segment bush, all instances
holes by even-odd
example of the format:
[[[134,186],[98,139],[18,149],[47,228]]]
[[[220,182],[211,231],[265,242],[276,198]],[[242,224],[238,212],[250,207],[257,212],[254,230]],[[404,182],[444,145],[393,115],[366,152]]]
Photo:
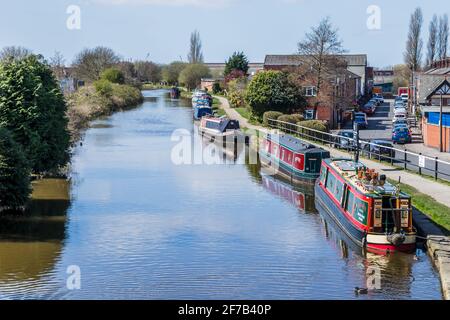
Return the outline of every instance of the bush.
[[[125,81],[125,77],[124,75],[119,69],[115,68],[106,68],[101,74],[100,79],[103,80],[109,81],[109,82],[117,84],[123,84]]]
[[[245,107],[245,96],[243,92],[239,91],[233,91],[228,93],[227,97],[231,107],[234,108],[238,108]]]
[[[112,84],[112,94],[111,98],[113,105],[114,109],[124,109],[129,108],[135,106],[143,101],[142,95],[139,89],[131,86],[126,85],[122,85]]]
[[[222,92],[222,88],[221,88],[220,84],[221,83],[215,82],[212,87],[212,92],[213,94],[217,94],[221,92]]]
[[[263,115],[263,125],[267,127],[269,126],[269,119],[273,120],[277,120],[279,117],[283,115],[283,113],[276,111],[266,111]]]
[[[93,84],[97,92],[102,95],[107,96],[111,96],[111,95],[113,91],[113,85],[110,81],[103,79],[102,79],[94,82]]]
[[[255,75],[249,84],[246,95],[246,100],[253,114],[261,119],[265,111],[272,110],[287,113],[293,109],[299,109],[304,107],[306,103],[304,98],[301,94],[301,90],[290,79],[287,73],[270,70],[260,72]]]
[[[28,199],[31,192],[29,174],[30,176],[30,170],[28,161],[27,161],[20,145],[15,142],[11,134],[7,129],[0,127],[0,208],[18,208],[24,205]]]
[[[201,78],[205,78],[210,76],[210,70],[206,65],[202,64],[188,64],[181,72],[179,76],[179,83],[184,84],[189,91],[197,87],[201,82]]]
[[[299,126],[300,126],[316,130],[322,132],[327,132],[329,131],[327,126],[323,121],[317,120],[308,120],[304,121],[301,121],[296,124]]]
[[[296,123],[299,122],[304,121],[304,116],[300,114],[292,114],[291,116],[295,118],[296,119]]]

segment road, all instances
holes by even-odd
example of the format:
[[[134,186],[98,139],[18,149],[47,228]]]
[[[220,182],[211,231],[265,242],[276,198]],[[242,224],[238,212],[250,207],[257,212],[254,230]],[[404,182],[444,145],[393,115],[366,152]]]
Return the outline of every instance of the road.
[[[418,130],[413,128],[413,143],[404,145],[394,145],[395,149],[395,160],[386,160],[396,166],[405,168],[405,160],[406,162],[406,169],[416,172],[420,171],[424,174],[434,177],[436,166],[438,170],[438,178],[450,181],[450,162],[442,162],[434,160],[436,156],[443,158],[446,156],[440,155],[436,152],[432,154],[426,154],[420,135],[414,133]],[[392,121],[394,100],[386,100],[382,106],[377,107],[375,114],[372,116],[368,117],[368,129],[360,131],[360,138],[363,140],[372,140],[377,139],[391,141],[392,143]],[[425,158],[425,166],[422,168],[419,167],[419,156],[406,152],[404,150],[409,151],[414,153],[421,152],[430,158]],[[352,129],[352,123],[347,123],[345,129]]]

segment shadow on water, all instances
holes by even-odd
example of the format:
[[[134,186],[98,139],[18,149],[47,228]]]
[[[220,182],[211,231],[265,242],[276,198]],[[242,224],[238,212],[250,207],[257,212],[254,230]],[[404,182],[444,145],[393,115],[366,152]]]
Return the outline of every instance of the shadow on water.
[[[67,211],[70,205],[70,184],[67,180],[55,179],[40,180],[33,183],[33,192],[32,199],[23,214],[5,213],[0,216],[0,282],[6,282],[16,280],[30,280],[37,279],[46,274],[53,269],[61,253],[66,235]]]

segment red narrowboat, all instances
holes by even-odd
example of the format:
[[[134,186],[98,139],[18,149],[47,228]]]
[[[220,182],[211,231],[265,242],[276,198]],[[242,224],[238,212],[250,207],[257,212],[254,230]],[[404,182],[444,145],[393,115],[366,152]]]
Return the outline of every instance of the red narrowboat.
[[[262,165],[270,166],[276,170],[276,174],[286,178],[295,183],[303,183],[307,182],[314,183],[319,175],[322,159],[330,158],[330,153],[324,149],[320,148],[289,135],[266,134],[260,143],[259,153]]]
[[[316,201],[316,208],[324,211],[333,218],[339,227],[357,244],[371,252],[384,254],[397,251],[406,252],[413,252],[416,247],[416,232],[412,223],[412,209],[410,196],[400,191],[398,187],[387,182],[385,176],[365,167],[362,163],[347,159],[324,159],[322,163],[320,176],[315,185]]]

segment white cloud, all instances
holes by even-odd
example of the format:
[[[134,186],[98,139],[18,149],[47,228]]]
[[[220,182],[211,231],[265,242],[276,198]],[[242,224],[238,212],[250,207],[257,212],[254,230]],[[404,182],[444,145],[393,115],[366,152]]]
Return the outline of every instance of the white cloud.
[[[104,4],[121,5],[150,5],[171,6],[188,6],[211,7],[221,7],[229,4],[236,0],[92,0],[95,2]]]

